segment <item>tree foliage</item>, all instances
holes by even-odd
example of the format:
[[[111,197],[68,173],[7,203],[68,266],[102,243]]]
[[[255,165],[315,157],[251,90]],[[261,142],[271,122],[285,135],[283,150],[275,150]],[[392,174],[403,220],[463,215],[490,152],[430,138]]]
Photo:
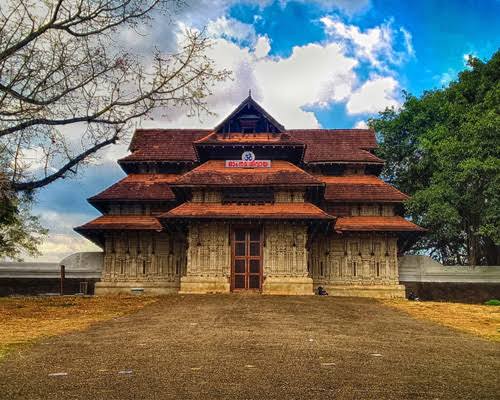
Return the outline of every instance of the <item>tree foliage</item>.
[[[487,63],[475,58],[469,58],[468,68],[459,74],[457,81],[440,90],[428,91],[418,98],[405,92],[405,102],[399,110],[388,109],[369,122],[380,138],[380,156],[386,160],[385,178],[401,190],[413,196],[406,204],[408,214],[415,222],[429,229],[428,233],[417,243],[413,250],[428,253],[446,264],[500,265],[500,50]]]
[[[131,50],[124,40],[123,32],[147,26],[154,16],[163,23],[174,23],[170,18],[182,1],[178,0],[3,0],[0,4],[0,170],[8,184],[8,194],[2,194],[3,199],[10,198],[15,210],[21,211],[24,194],[45,186],[58,179],[76,174],[79,167],[91,161],[99,150],[129,135],[136,121],[164,115],[173,109],[193,115],[208,111],[206,100],[215,84],[228,77],[228,71],[216,69],[213,61],[206,56],[206,50],[211,44],[202,32],[188,31],[176,44],[176,53],[166,54],[155,48],[149,52]],[[24,218],[26,228],[32,225]]]
[[[21,250],[28,255],[35,256],[39,254],[38,247],[48,231],[41,226],[37,217],[31,215],[30,210],[31,199],[28,194],[19,195],[14,193],[7,188],[8,182],[6,182],[5,177],[0,175],[0,259],[5,258],[20,260],[20,254]]]

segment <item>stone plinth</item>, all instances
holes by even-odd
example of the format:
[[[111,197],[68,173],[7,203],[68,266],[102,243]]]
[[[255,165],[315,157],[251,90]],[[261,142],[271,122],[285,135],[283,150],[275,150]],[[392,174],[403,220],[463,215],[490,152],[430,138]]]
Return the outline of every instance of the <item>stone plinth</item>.
[[[357,297],[384,298],[405,298],[405,289],[404,285],[333,285],[320,285],[326,290],[330,296]]]
[[[196,294],[217,293],[230,293],[230,285],[229,278],[222,276],[218,277],[208,276],[186,276],[181,278],[180,290],[179,293],[192,293]]]
[[[165,282],[132,281],[122,282],[111,282],[103,281],[101,282],[97,282],[95,286],[95,295],[133,294],[156,295],[173,294],[177,293],[179,289],[179,281]]]
[[[313,280],[308,277],[266,277],[263,283],[262,292],[263,294],[282,295],[313,295]]]

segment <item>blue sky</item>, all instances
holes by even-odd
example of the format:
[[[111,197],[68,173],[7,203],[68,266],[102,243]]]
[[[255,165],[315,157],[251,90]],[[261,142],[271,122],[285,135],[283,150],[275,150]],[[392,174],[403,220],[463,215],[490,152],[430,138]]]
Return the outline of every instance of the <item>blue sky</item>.
[[[465,67],[464,57],[469,53],[486,60],[498,49],[500,34],[498,19],[500,2],[495,0],[451,0],[406,2],[393,0],[333,0],[289,1],[249,0],[241,3],[228,0],[191,0],[175,17],[176,23],[157,21],[134,40],[126,39],[133,49],[144,48],[145,43],[153,43],[165,51],[174,49],[176,33],[185,28],[205,29],[215,42],[210,54],[220,66],[233,70],[233,80],[219,86],[209,104],[217,116],[191,120],[174,110],[168,121],[153,121],[154,126],[175,127],[212,127],[246,96],[249,88],[257,100],[286,127],[307,127],[341,128],[362,127],[367,119],[387,106],[397,107],[401,102],[403,90],[416,94],[446,85]],[[115,161],[127,153],[127,142],[118,146],[103,151],[99,160],[84,168],[75,179],[61,180],[38,192],[35,210],[52,232],[42,248],[44,261],[55,261],[72,252],[96,249],[91,244],[72,231],[74,227],[100,215],[85,200],[124,176]],[[139,122],[142,127],[152,123]]]

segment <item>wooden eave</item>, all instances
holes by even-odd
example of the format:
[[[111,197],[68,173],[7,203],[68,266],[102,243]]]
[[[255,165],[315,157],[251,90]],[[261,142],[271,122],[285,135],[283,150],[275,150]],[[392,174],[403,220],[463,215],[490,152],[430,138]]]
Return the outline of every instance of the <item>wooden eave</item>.
[[[187,202],[157,217],[161,221],[171,219],[181,220],[186,219],[190,220],[197,219],[203,220],[207,219],[226,220],[246,220],[250,219],[259,220],[319,220],[332,221],[336,218],[311,203],[281,203],[250,205],[207,203],[201,203]]]
[[[422,233],[428,230],[411,222],[400,216],[346,216],[344,217],[338,217],[334,226],[334,230],[338,232],[375,232],[379,231],[386,232],[418,232]]]

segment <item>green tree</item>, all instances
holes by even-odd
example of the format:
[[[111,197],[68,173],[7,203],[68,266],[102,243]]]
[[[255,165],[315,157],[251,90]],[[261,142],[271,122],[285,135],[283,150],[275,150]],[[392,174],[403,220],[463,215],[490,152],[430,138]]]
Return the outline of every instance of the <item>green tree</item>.
[[[430,230],[413,247],[413,252],[425,252],[447,264],[500,265],[500,50],[487,63],[475,58],[469,58],[468,68],[459,74],[458,79],[442,89],[425,92],[420,98],[404,92],[405,102],[400,109],[387,109],[376,118],[370,120],[370,125],[377,132],[380,143],[379,155],[387,161],[383,176],[401,190],[413,196],[406,204],[407,213],[413,221]]]
[[[8,188],[9,184],[5,178],[0,172],[0,259],[5,258],[13,259],[19,261],[22,252],[31,256],[35,256],[39,254],[38,247],[47,232],[40,224],[38,218],[30,214],[32,199],[28,193],[21,194],[17,194]]]

